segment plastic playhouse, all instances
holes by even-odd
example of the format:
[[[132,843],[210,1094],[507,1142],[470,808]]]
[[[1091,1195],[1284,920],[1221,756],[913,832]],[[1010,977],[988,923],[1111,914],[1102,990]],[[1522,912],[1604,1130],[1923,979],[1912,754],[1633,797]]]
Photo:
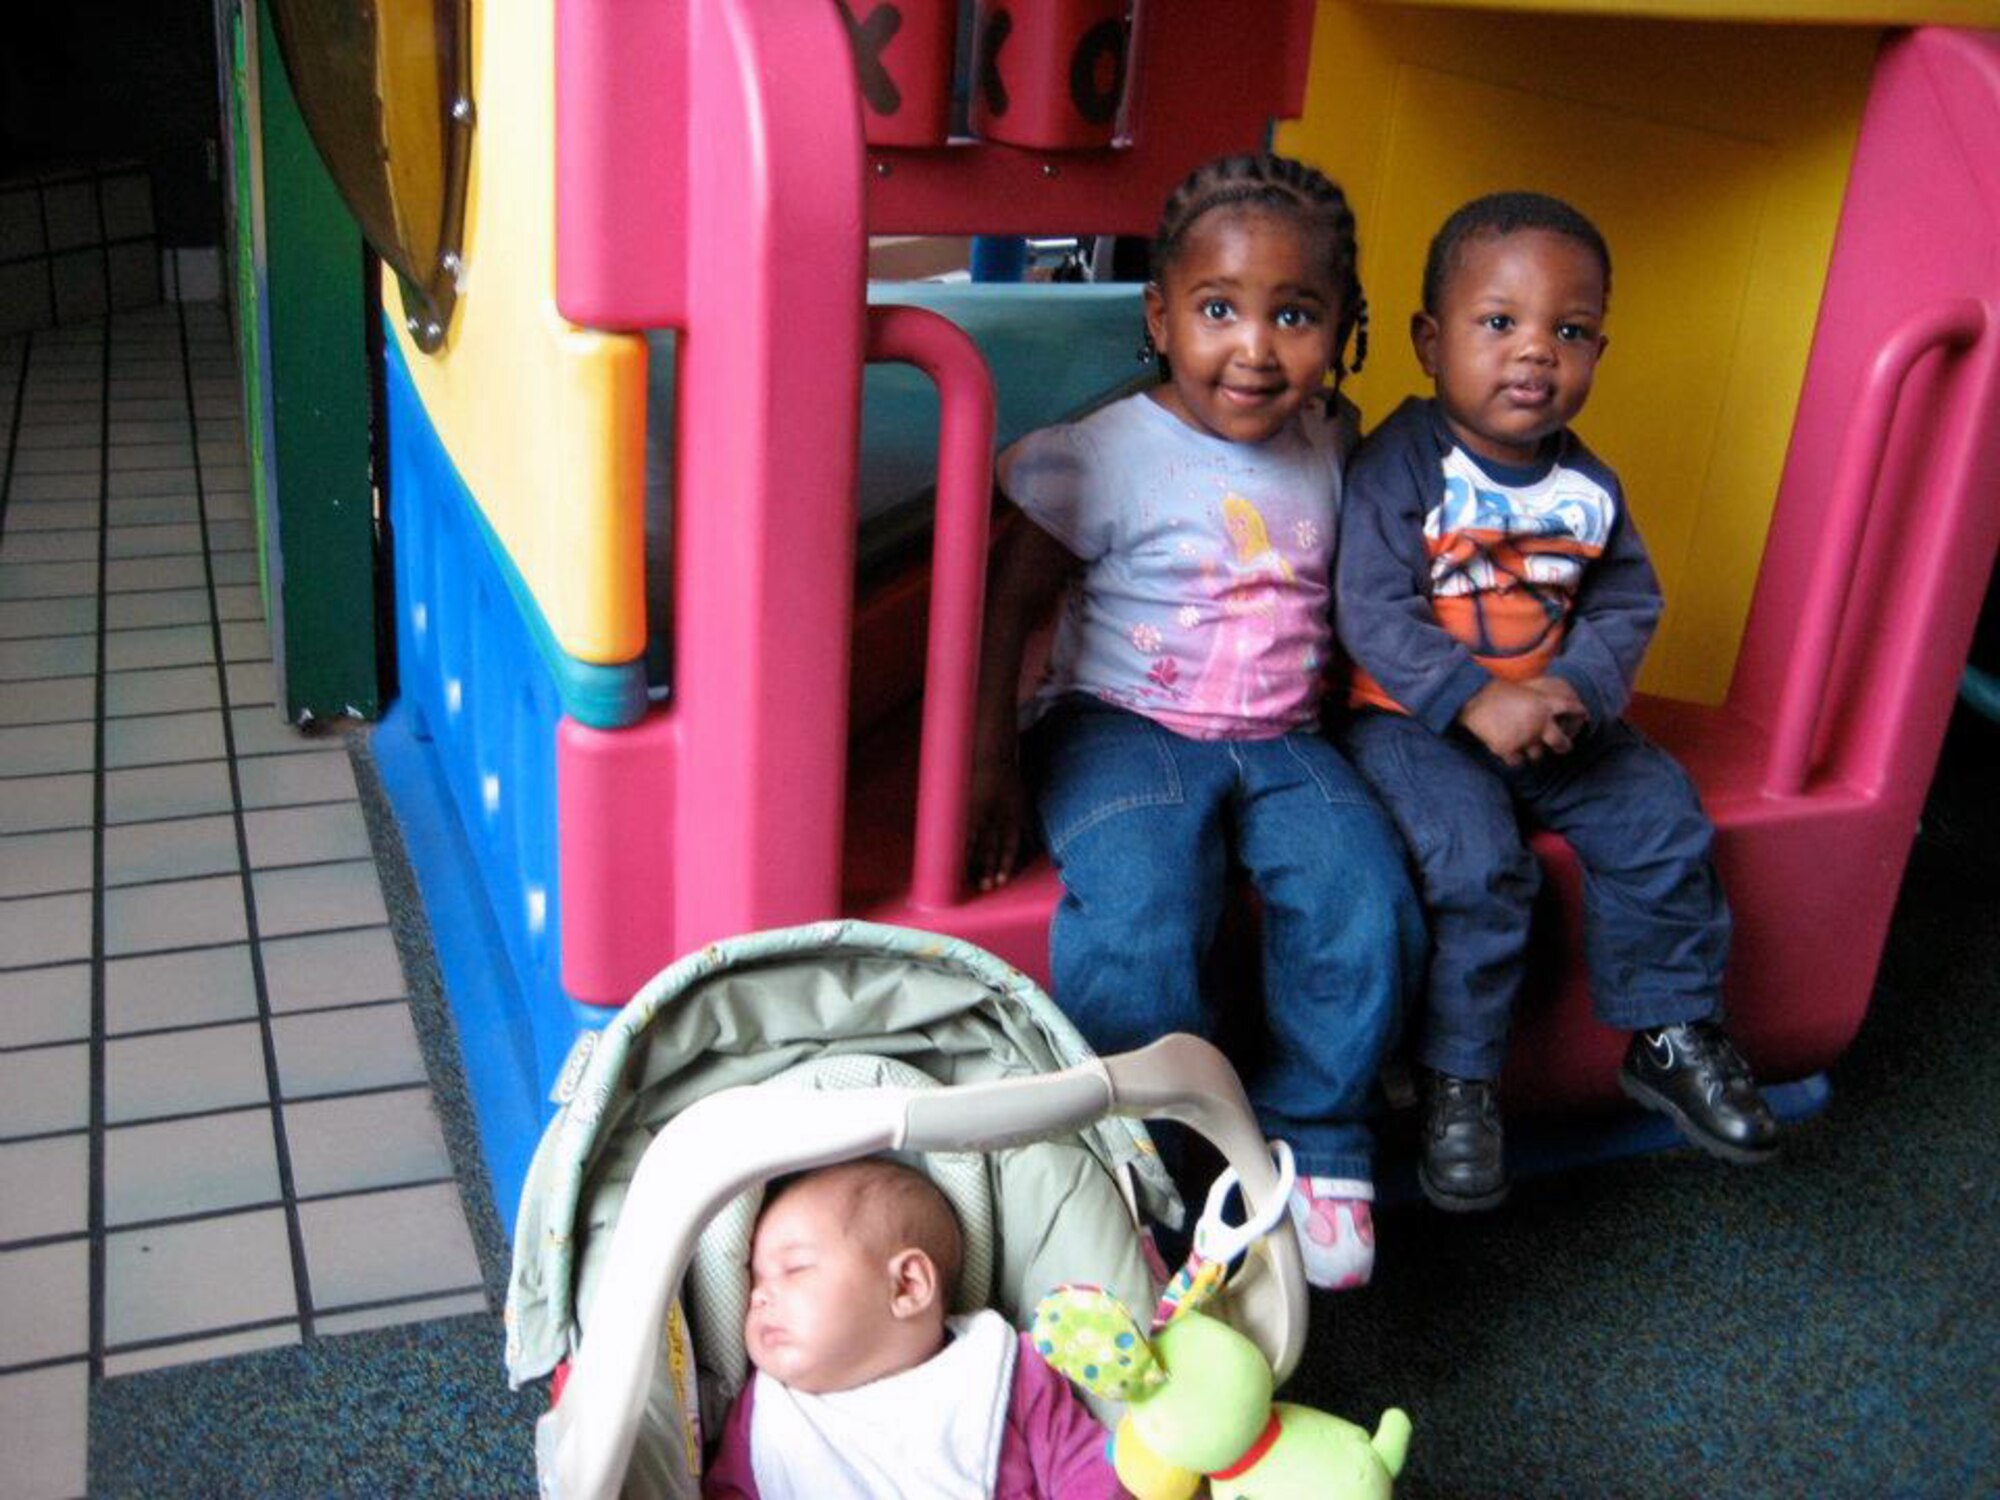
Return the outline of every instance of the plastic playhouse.
[[[377,738],[386,778],[418,854],[503,1214],[511,1210],[571,1043],[676,956],[733,934],[844,915],[951,933],[1043,978],[1055,881],[1045,864],[995,895],[968,893],[959,872],[994,445],[1141,380],[1137,286],[872,284],[864,276],[871,235],[1149,234],[1164,192],[1200,159],[1272,140],[1343,180],[1358,206],[1374,353],[1350,392],[1373,421],[1416,383],[1403,338],[1428,235],[1451,205],[1495,187],[1540,187],[1585,205],[1613,245],[1612,345],[1584,430],[1621,470],[1670,600],[1634,716],[1688,764],[1720,829],[1719,860],[1739,921],[1729,1000],[1735,1033],[1767,1080],[1812,1079],[1859,1026],[2000,533],[2000,30],[1994,0],[1558,0],[1543,10],[1330,0],[983,0],[971,8],[906,0],[468,0],[465,94],[443,91],[463,152],[463,226],[425,268],[449,295],[400,313],[394,275],[383,282],[399,702]],[[1576,873],[1555,843],[1541,989],[1522,1016],[1508,1086],[1515,1106],[1566,1112],[1613,1102],[1617,1038],[1593,1022],[1575,960]],[[970,97],[964,133],[946,138],[954,57]]]

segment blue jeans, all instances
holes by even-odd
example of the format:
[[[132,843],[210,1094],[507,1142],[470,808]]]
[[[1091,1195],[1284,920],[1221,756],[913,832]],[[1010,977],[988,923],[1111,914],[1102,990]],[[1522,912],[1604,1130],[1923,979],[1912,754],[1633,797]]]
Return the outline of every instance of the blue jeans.
[[[1346,727],[1343,744],[1395,820],[1418,866],[1433,941],[1418,1058],[1426,1066],[1455,1076],[1488,1079],[1499,1076],[1511,1015],[1522,985],[1533,904],[1540,885],[1540,866],[1524,840],[1528,828],[1549,828],[1569,841],[1583,870],[1585,955],[1596,1013],[1607,1025],[1628,1030],[1707,1018],[1717,1014],[1732,922],[1711,859],[1713,829],[1679,764],[1621,720],[1589,729],[1568,754],[1509,769],[1462,730],[1440,736],[1399,713],[1363,710]]]
[[[1054,996],[1098,1052],[1126,1051],[1174,1031],[1212,1034],[1216,1017],[1200,981],[1221,918],[1233,856],[1259,890],[1267,1045],[1243,1081],[1265,1134],[1290,1141],[1302,1174],[1371,1178],[1370,1094],[1425,952],[1422,920],[1394,828],[1353,769],[1314,731],[1255,741],[1201,741],[1181,736],[1139,715],[1086,699],[1061,703],[1030,735],[1029,752],[1044,837],[1065,887],[1051,934]]]

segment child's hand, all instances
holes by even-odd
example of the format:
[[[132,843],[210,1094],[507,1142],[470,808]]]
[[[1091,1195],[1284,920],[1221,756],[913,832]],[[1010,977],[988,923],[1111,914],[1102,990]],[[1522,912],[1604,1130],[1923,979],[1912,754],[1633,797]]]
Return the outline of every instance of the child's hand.
[[[1573,686],[1565,679],[1544,675],[1521,684],[1550,700],[1554,707],[1556,725],[1566,742],[1558,747],[1545,738],[1544,746],[1564,754],[1589,724],[1589,712]]]
[[[1480,689],[1459,713],[1459,722],[1505,764],[1511,767],[1539,760],[1547,750],[1565,754],[1573,742],[1564,728],[1555,693],[1542,691],[1530,684],[1511,682],[1495,678]],[[1574,706],[1579,713],[1583,705],[1578,699]]]
[[[1032,799],[1017,763],[1011,759],[989,760],[982,758],[974,764],[971,791],[967,864],[968,878],[977,890],[984,892],[999,888],[1013,876],[1032,846],[1034,835]]]

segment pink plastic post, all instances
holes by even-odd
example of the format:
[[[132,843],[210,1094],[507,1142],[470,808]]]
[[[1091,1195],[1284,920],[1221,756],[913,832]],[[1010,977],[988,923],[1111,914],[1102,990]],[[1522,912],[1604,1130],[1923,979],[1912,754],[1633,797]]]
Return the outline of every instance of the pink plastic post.
[[[875,362],[900,361],[917,366],[937,384],[940,401],[940,431],[933,567],[918,777],[911,905],[920,910],[955,905],[961,892],[984,595],[995,407],[991,374],[970,337],[948,320],[928,310],[904,305],[870,308],[866,357]]]
[[[1780,698],[1764,792],[1773,797],[1795,796],[1804,789],[1858,556],[1881,471],[1899,395],[1917,359],[1937,348],[1966,349],[1989,329],[1988,313],[1979,301],[1956,299],[1924,308],[1904,321],[1885,341],[1867,371],[1852,422],[1843,445],[1825,521],[1827,540],[1818,556],[1794,650],[1794,667]]]

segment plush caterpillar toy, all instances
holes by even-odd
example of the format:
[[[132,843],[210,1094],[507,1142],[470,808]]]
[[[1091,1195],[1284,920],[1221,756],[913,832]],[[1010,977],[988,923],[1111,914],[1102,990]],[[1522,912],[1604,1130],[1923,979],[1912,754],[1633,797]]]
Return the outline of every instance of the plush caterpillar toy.
[[[1138,1500],[1189,1500],[1206,1477],[1213,1500],[1387,1500],[1404,1461],[1412,1424],[1401,1409],[1386,1410],[1375,1433],[1318,1410],[1272,1400],[1272,1373],[1256,1343],[1221,1320],[1187,1308],[1148,1337],[1122,1303],[1097,1288],[1065,1286],[1039,1303],[1031,1330],[1034,1345],[1057,1371],[1098,1394],[1127,1403],[1127,1412],[1112,1437],[1112,1460],[1120,1482]]]
[[[1290,1155],[1280,1147],[1281,1187],[1257,1222],[1232,1227],[1223,1222],[1223,1207],[1235,1173],[1217,1183],[1195,1236],[1195,1254],[1167,1287],[1147,1334],[1124,1304],[1097,1287],[1062,1286],[1038,1303],[1031,1330],[1033,1345],[1054,1369],[1096,1394],[1125,1403],[1126,1414],[1113,1434],[1111,1456],[1118,1479],[1136,1500],[1190,1500],[1206,1478],[1212,1500],[1386,1500],[1406,1457],[1411,1424],[1403,1410],[1387,1409],[1375,1433],[1318,1410],[1273,1400],[1273,1373],[1257,1343],[1225,1322],[1200,1311],[1225,1285],[1228,1267],[1256,1237],[1276,1230],[1291,1175]]]

